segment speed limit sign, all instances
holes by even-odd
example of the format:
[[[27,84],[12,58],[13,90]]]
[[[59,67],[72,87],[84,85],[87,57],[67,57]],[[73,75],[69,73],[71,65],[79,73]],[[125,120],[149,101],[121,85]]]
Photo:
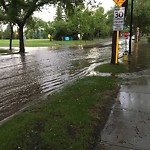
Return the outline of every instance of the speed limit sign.
[[[114,24],[113,29],[114,31],[118,31],[123,30],[124,21],[125,13],[125,7],[116,7],[114,11]]]
[[[125,11],[125,7],[116,7],[114,11],[114,19],[124,19]]]

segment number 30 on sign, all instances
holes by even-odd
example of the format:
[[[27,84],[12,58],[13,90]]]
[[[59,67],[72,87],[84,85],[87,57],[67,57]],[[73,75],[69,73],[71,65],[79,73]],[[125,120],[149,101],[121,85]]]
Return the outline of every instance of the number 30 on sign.
[[[118,7],[120,8],[115,8],[114,15],[114,19],[124,19],[125,12],[125,8],[123,7]]]

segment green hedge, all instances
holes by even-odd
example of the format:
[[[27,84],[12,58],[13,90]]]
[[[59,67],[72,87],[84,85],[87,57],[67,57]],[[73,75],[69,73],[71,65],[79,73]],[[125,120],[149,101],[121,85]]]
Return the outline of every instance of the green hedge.
[[[150,43],[150,37],[147,37],[148,42]]]

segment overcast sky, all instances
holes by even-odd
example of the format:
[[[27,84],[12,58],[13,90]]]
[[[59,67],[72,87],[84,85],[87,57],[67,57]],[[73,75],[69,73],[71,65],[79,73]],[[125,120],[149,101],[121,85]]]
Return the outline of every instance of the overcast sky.
[[[40,12],[37,12],[33,14],[35,15],[33,16],[38,17],[45,21],[52,21],[55,15],[55,13],[56,13],[54,8],[52,7],[46,7],[48,8],[44,9]],[[101,2],[102,3],[102,7],[104,7],[105,11],[108,11],[111,7],[115,5],[115,2],[112,0],[96,0],[97,2]]]

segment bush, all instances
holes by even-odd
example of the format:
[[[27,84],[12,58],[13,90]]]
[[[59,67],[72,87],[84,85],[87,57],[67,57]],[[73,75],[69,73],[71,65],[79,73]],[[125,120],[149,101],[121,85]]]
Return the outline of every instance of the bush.
[[[147,37],[148,42],[150,43],[150,37]]]

